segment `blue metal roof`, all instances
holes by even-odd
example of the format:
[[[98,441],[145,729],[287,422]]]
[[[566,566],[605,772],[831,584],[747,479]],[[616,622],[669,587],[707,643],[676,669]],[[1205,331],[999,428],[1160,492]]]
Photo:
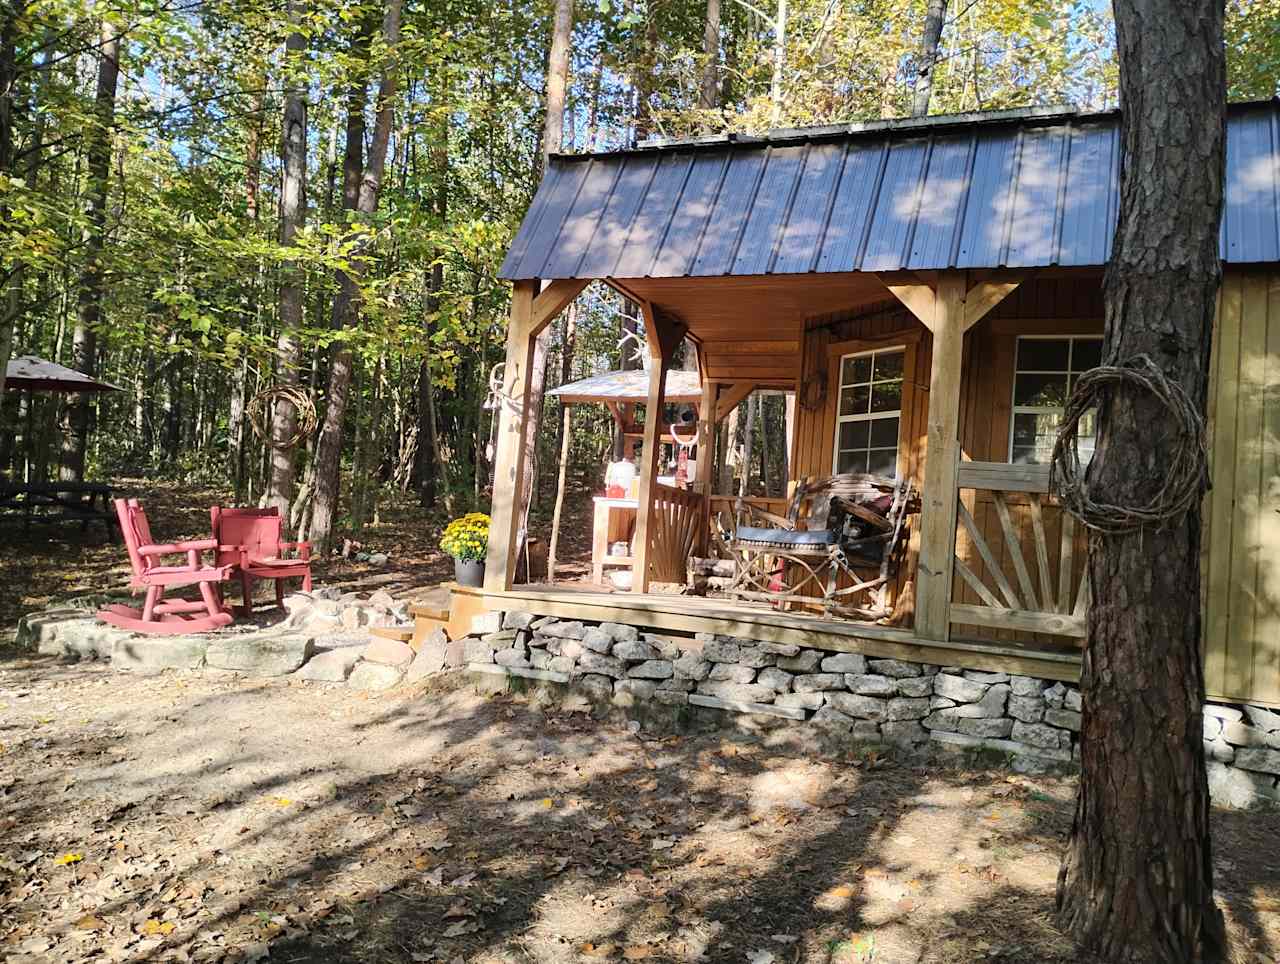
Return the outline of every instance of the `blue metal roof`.
[[[775,132],[762,138],[719,137],[659,143],[623,153],[555,156],[502,266],[505,279],[671,277],[975,268],[1103,265],[1108,258],[1118,209],[1119,115],[1038,109]],[[1221,248],[1224,261],[1238,264],[1280,261],[1280,100],[1231,107],[1228,119],[1226,193]]]

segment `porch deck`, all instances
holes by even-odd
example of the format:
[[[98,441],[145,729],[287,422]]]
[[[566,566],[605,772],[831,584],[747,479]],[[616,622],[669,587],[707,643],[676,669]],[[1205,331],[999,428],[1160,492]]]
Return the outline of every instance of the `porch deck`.
[[[877,658],[893,658],[1076,682],[1081,674],[1079,649],[1024,643],[955,638],[944,641],[923,639],[910,630],[848,620],[830,619],[814,614],[776,611],[766,604],[659,593],[603,592],[596,588],[567,585],[517,585],[506,591],[455,589],[481,596],[485,607],[491,610],[520,610],[567,619],[616,622],[646,627],[660,633],[688,634],[705,632],[799,645],[828,651],[858,653]]]

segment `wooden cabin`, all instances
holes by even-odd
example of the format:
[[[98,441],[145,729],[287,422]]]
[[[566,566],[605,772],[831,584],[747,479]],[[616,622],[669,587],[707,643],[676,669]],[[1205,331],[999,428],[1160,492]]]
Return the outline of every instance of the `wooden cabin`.
[[[1119,208],[1119,115],[1030,109],[647,143],[632,151],[554,158],[501,271],[514,284],[484,603],[491,608],[626,623],[678,634],[708,632],[1061,680],[1077,679],[1088,601],[1084,535],[1048,495],[1048,457],[1071,380],[1098,362],[1103,328],[1102,278]],[[699,461],[699,485],[679,491],[656,481],[657,418],[645,421],[633,591],[609,593],[512,584],[533,346],[536,335],[595,279],[641,306],[651,356],[646,411],[661,411],[673,354],[684,338],[697,346],[702,433],[755,389],[794,391],[797,400],[789,463],[793,478],[869,469],[911,479],[922,496],[894,592],[892,626],[650,591],[654,575],[697,550],[710,509],[710,460]],[[1204,595],[1208,696],[1280,707],[1280,103],[1233,105],[1228,118],[1227,179],[1221,248],[1226,270],[1214,332],[1210,407],[1213,487],[1205,502]]]

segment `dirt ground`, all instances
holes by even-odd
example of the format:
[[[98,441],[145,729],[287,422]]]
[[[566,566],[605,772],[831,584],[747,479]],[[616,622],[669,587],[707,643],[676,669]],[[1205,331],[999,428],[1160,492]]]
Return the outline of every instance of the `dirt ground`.
[[[431,689],[366,696],[341,688],[196,675],[127,676],[98,665],[9,656],[0,667],[0,957],[7,961],[536,962],[637,961],[834,962],[1081,962],[1052,925],[1054,881],[1071,814],[1072,780],[920,767],[865,755],[826,760],[797,755],[754,736],[729,733],[651,741],[618,726],[504,697],[485,698],[442,678]],[[1240,961],[1272,961],[1280,950],[1280,847],[1275,814],[1218,813],[1213,818],[1220,893]]]

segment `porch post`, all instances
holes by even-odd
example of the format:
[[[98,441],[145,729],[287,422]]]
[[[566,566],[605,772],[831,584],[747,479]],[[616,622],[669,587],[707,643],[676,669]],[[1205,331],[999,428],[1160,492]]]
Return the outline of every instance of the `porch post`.
[[[554,280],[540,291],[540,282],[535,280],[514,281],[503,378],[503,396],[497,406],[498,429],[494,462],[494,490],[491,504],[489,541],[487,550],[484,589],[490,592],[501,592],[511,588],[522,520],[521,501],[526,470],[525,440],[529,418],[534,357],[537,335],[588,285],[588,280]]]
[[[950,607],[954,573],[955,534],[958,502],[957,480],[961,449],[958,436],[964,333],[1017,287],[1019,280],[983,281],[970,287],[965,272],[945,271],[929,276],[881,277],[890,290],[932,334],[932,343],[925,476],[922,486],[921,540],[917,571],[916,635],[928,639],[948,641],[950,633]]]

